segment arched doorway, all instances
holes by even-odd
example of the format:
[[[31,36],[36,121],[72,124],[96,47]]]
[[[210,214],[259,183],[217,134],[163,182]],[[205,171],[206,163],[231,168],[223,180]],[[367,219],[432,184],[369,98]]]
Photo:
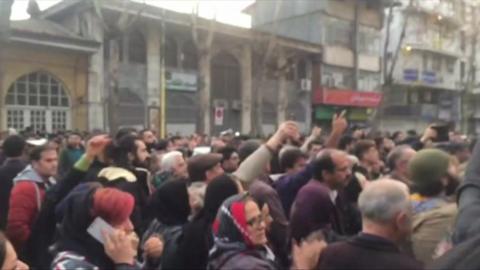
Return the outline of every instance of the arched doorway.
[[[241,81],[240,66],[237,60],[232,55],[225,53],[219,53],[212,60],[212,64],[211,83],[212,87],[211,96],[211,103],[213,108],[218,107],[224,107],[224,117],[222,125],[216,125],[214,116],[212,111],[212,129],[213,134],[217,134],[222,131],[230,128],[236,131],[240,131],[241,127]]]
[[[22,76],[13,83],[8,90],[6,97],[6,122],[8,128],[14,128],[20,131],[30,126],[34,132],[53,132],[66,130],[70,129],[70,102],[64,85],[51,74],[43,71],[38,71]]]

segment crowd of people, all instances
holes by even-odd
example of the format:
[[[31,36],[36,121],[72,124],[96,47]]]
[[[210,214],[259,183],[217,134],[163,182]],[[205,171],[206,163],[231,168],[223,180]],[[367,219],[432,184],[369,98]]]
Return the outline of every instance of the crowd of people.
[[[226,130],[217,138],[195,134],[189,137],[175,136],[159,139],[153,131],[124,128],[113,134],[98,132],[90,134],[71,132],[47,138],[39,138],[25,134],[11,134],[3,140],[0,155],[0,269],[113,269],[121,270],[144,269],[480,269],[477,244],[480,240],[480,145],[458,133],[440,134],[440,129],[430,125],[421,135],[412,131],[389,134],[350,127],[344,115],[334,115],[328,135],[316,126],[309,135],[302,136],[296,123],[288,121],[279,126],[277,132],[265,139],[248,138]],[[92,228],[102,222],[106,224],[96,234]]]

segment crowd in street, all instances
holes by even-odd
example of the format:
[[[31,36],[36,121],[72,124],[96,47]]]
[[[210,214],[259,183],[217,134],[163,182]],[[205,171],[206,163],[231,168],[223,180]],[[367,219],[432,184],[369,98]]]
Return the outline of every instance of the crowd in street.
[[[215,137],[201,135],[158,137],[153,130],[120,129],[115,134],[67,132],[43,138],[26,133],[17,134],[13,131],[3,140],[0,155],[0,269],[113,269],[122,270],[147,269],[467,269],[480,268],[480,208],[480,145],[458,132],[449,132],[434,125],[421,132],[401,131],[390,134],[349,127],[347,119],[341,114],[333,117],[328,134],[316,126],[308,135],[301,135],[297,123],[290,121],[281,124],[273,135],[263,139],[240,136],[229,130]]]

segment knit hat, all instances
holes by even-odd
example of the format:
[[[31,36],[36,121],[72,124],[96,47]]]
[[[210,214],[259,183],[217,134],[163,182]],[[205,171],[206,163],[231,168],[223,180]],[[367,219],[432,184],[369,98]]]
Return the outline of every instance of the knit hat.
[[[447,173],[449,165],[449,160],[450,158],[448,154],[440,150],[436,149],[427,149],[419,151],[410,161],[409,164],[409,169],[411,181],[413,182],[414,186],[420,187],[429,186],[436,183],[440,182],[442,177]]]

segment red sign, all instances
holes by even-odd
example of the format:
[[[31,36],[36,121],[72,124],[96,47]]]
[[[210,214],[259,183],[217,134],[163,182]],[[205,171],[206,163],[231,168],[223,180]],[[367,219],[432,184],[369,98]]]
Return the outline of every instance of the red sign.
[[[320,88],[315,90],[313,96],[313,104],[317,105],[322,104],[342,106],[363,107],[371,108],[375,108],[379,106],[382,100],[383,95],[381,93],[371,92],[363,92],[347,90],[340,90],[325,88]]]
[[[223,125],[224,117],[224,108],[222,107],[216,107],[215,110],[215,121],[214,121],[216,126],[220,126]]]

